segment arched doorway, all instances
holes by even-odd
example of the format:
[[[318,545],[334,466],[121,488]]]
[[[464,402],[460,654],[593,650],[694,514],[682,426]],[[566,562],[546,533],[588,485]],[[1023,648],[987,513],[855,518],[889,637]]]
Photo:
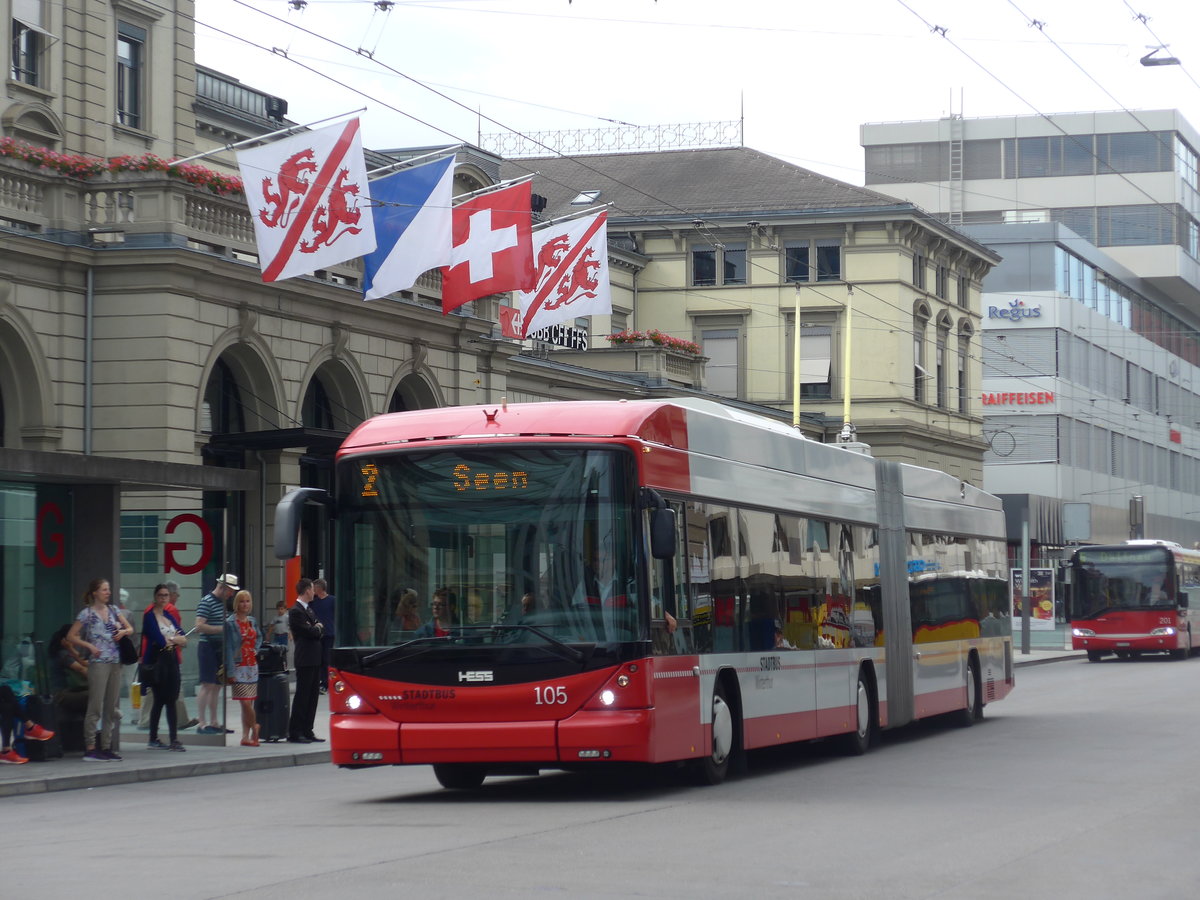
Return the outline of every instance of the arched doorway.
[[[423,377],[415,373],[410,373],[402,378],[390,397],[387,411],[391,413],[411,410],[436,408],[441,405],[435,391]]]
[[[337,434],[344,437],[368,416],[364,393],[354,371],[338,359],[328,359],[311,374],[300,408],[301,425],[304,429]],[[301,531],[302,574],[307,577],[323,577],[332,581],[335,577],[330,565],[332,557],[332,533],[326,510],[310,504],[305,510]],[[332,493],[336,446],[310,447],[300,458],[300,482],[302,487],[316,487]]]
[[[226,345],[210,363],[197,412],[197,430],[206,440],[201,449],[202,464],[219,468],[252,469],[265,465],[261,451],[271,447],[261,441],[262,436],[273,434],[286,424],[280,411],[278,380],[264,355],[264,348],[232,337],[233,342]],[[261,532],[262,509],[248,510],[245,492],[206,491],[202,494],[200,515],[211,534],[215,552],[210,566],[205,568],[201,577],[206,589],[221,572],[230,571],[240,575],[249,584],[258,585],[263,579],[263,571],[250,572],[247,568],[252,559],[258,561],[259,553],[250,554],[249,535]]]

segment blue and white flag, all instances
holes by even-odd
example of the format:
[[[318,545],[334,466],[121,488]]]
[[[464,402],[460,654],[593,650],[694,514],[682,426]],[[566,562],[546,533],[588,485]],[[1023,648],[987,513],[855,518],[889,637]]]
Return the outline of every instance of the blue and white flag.
[[[454,157],[450,156],[440,160],[400,171],[370,182],[377,249],[364,257],[364,300],[371,300],[411,288],[421,274],[431,269],[449,264],[452,246],[452,190]]]

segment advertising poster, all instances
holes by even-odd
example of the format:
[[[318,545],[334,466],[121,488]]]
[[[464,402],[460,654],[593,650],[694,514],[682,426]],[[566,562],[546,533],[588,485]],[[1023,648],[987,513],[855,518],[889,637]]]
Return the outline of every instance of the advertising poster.
[[[1033,568],[1029,570],[1031,583],[1030,592],[1030,630],[1053,630],[1055,626],[1054,603],[1054,570],[1050,568]],[[1013,605],[1013,630],[1016,634],[1021,627],[1023,589],[1021,569],[1011,569],[1011,574]]]

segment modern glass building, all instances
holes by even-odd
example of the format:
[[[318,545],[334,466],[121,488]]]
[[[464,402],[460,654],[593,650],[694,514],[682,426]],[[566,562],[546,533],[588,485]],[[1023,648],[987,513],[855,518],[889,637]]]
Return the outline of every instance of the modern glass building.
[[[867,185],[913,202],[992,249],[1004,259],[983,281],[983,400],[987,452],[983,487],[1004,497],[1014,564],[1024,524],[1028,525],[1035,566],[1055,571],[1073,544],[1121,541],[1136,533],[1190,545],[1200,540],[1200,203],[1197,178],[1199,135],[1175,110],[872,123],[862,126]]]

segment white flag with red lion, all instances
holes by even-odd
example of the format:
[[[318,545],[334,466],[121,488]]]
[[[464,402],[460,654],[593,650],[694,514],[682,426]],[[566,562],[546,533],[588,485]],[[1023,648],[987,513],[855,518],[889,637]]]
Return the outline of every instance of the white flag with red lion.
[[[607,211],[596,215],[547,226],[535,232],[533,236],[537,285],[531,292],[518,292],[520,315],[520,334],[524,336],[549,326],[566,322],[572,324],[577,317],[599,314],[612,314],[607,247]]]
[[[374,251],[376,243],[358,118],[343,123],[299,134],[236,154],[253,223],[264,282],[273,282],[337,264]]]

